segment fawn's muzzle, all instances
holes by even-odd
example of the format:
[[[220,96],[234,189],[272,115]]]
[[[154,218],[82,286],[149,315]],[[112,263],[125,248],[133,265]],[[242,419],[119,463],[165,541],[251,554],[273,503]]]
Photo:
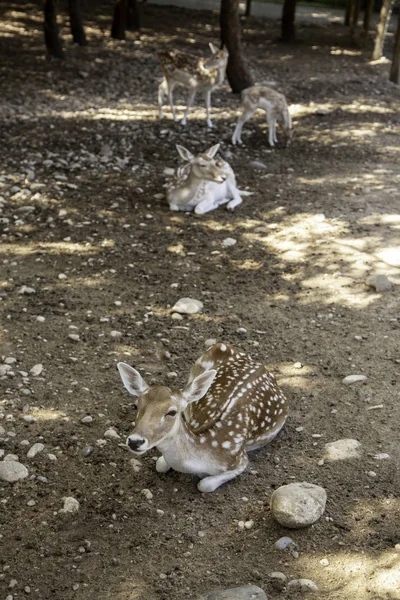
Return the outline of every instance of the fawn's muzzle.
[[[145,449],[142,447],[146,444],[146,440],[138,436],[132,435],[127,438],[127,444],[129,448],[132,452],[141,452]]]

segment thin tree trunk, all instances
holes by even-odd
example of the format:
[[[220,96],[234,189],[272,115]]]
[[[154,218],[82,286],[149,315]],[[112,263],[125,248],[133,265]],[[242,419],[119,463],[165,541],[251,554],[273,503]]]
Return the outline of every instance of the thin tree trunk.
[[[128,4],[127,23],[127,29],[135,31],[139,31],[141,26],[141,17],[139,8],[137,0],[129,0]]]
[[[227,67],[227,77],[233,92],[238,93],[247,87],[251,86],[253,82],[248,70],[242,51],[240,22],[239,13],[239,0],[221,0],[220,23],[222,45],[225,45],[229,52],[229,59]]]
[[[68,0],[71,32],[73,37],[73,41],[79,45],[83,46],[87,44],[85,33],[82,20],[81,8],[81,4],[80,0]]]
[[[373,10],[374,3],[374,0],[367,0],[367,2],[364,15],[363,28],[364,42],[364,46],[367,42],[370,28],[371,19]]]
[[[379,21],[378,23],[375,44],[372,56],[372,60],[378,60],[382,57],[383,53],[384,43],[387,29],[390,18],[391,13],[393,4],[393,0],[383,0],[383,4],[380,13]]]
[[[251,4],[252,0],[246,0],[246,4],[245,15],[246,18],[250,17],[251,13]]]
[[[57,21],[56,0],[45,0],[44,9],[44,34],[46,47],[50,55],[63,60],[64,55],[58,30]]]
[[[358,26],[359,14],[360,10],[361,0],[354,0],[353,5],[353,9],[351,17],[350,34],[351,38],[353,39],[355,35]]]
[[[285,42],[294,42],[296,38],[295,21],[295,16],[296,6],[297,0],[285,0],[283,7],[281,29],[282,34],[281,39]]]
[[[128,4],[128,0],[116,0],[112,25],[111,34],[112,38],[121,40],[125,40],[125,33],[127,22]]]
[[[396,33],[394,46],[393,50],[392,63],[390,73],[390,81],[396,84],[400,84],[400,15],[399,13]]]
[[[344,24],[345,26],[349,26],[350,24],[350,18],[353,10],[353,6],[354,0],[347,0],[346,10],[345,13]]]

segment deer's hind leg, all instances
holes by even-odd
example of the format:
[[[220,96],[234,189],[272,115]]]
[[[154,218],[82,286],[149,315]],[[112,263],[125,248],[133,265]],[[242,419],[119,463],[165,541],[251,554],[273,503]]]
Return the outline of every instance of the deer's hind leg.
[[[164,97],[168,95],[168,84],[166,79],[164,78],[160,84],[158,90],[158,95],[159,115],[159,119],[163,119],[164,116],[163,111]]]
[[[196,89],[192,87],[189,91],[187,106],[183,117],[181,123],[182,125],[186,125],[187,122],[187,118],[189,114],[190,109],[193,104],[195,96],[196,96]]]
[[[235,145],[235,143],[242,144],[241,133],[244,123],[250,119],[253,115],[258,107],[246,106],[243,109],[243,113],[239,117],[236,126],[235,130],[232,137],[232,144]]]
[[[168,91],[168,97],[172,113],[174,121],[176,122],[177,121],[173,98],[173,92],[175,85],[174,83],[171,83],[167,81]]]
[[[222,473],[218,475],[212,476],[208,476],[201,480],[198,484],[198,489],[202,492],[207,493],[215,491],[218,487],[234,478],[245,470],[248,463],[247,453],[243,450],[237,455],[237,458],[233,468]]]

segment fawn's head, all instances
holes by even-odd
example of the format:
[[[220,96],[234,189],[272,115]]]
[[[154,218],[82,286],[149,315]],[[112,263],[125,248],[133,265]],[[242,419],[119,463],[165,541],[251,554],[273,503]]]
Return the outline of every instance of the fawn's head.
[[[195,155],[182,146],[178,145],[176,147],[181,158],[185,161],[190,163],[192,174],[197,178],[222,183],[226,180],[225,163],[221,160],[214,160],[214,157],[219,150],[220,144],[215,145],[205,152]]]
[[[181,391],[163,386],[157,386],[149,387],[145,381],[135,369],[124,363],[118,363],[119,372],[125,387],[134,396],[137,410],[135,429],[127,438],[127,444],[130,450],[138,456],[158,445],[168,437],[173,437],[179,428],[180,416],[189,403],[197,401],[205,395],[210,387],[216,375],[216,370],[209,370],[200,374]]]
[[[213,55],[205,61],[204,66],[207,69],[221,69],[225,72],[227,65],[229,57],[229,52],[225,46],[221,49],[217,48],[214,44],[210,43],[209,46]]]

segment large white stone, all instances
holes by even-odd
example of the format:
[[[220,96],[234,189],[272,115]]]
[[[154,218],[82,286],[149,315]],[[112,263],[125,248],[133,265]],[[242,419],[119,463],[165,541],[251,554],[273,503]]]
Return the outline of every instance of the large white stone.
[[[72,497],[65,497],[64,500],[64,505],[60,512],[65,513],[73,513],[78,512],[78,511],[80,507],[79,501]]]
[[[318,592],[318,588],[316,584],[312,580],[306,579],[297,579],[289,581],[287,586],[288,594],[297,594],[298,592],[307,593],[314,593]]]
[[[325,445],[325,451],[324,458],[329,461],[334,462],[332,461],[351,459],[360,457],[361,453],[361,443],[354,439],[340,439],[326,444]]]
[[[0,479],[4,481],[11,482],[15,482],[28,476],[28,469],[22,464],[16,461],[0,461]]]
[[[365,375],[361,375],[353,374],[355,375],[350,375],[345,377],[341,382],[347,385],[357,382],[361,382],[367,380],[367,378]]]
[[[173,312],[181,314],[195,314],[201,312],[203,309],[203,303],[198,300],[190,298],[182,298],[173,306],[172,311]]]
[[[224,589],[212,591],[200,596],[198,600],[267,600],[267,596],[263,590],[257,586],[253,585],[245,585],[245,586],[227,589],[223,590]]]
[[[290,528],[301,528],[315,523],[324,513],[327,496],[326,491],[322,487],[305,482],[300,483],[294,483],[279,487],[272,495],[270,505],[272,515],[281,525]]]
[[[43,443],[35,443],[29,450],[27,454],[27,458],[33,458],[38,454],[43,451],[45,447]]]
[[[42,373],[43,369],[43,365],[39,363],[38,363],[31,368],[30,373],[33,376],[38,376]]]

